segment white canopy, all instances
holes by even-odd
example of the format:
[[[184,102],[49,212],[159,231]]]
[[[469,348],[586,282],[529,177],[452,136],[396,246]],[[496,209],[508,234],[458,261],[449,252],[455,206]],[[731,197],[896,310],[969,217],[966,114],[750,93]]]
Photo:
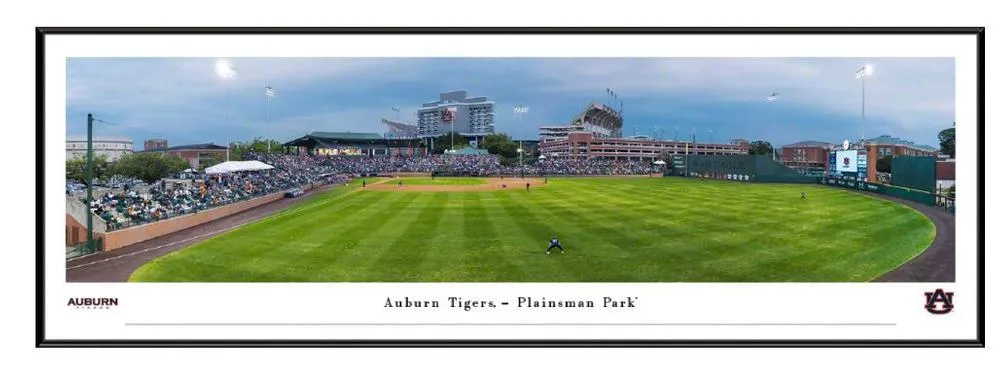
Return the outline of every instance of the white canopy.
[[[666,163],[665,161],[661,160],[656,160],[658,161],[654,161],[653,163],[658,165],[662,165]]]
[[[259,161],[228,161],[210,167],[205,169],[206,174],[220,174],[247,171],[252,171],[273,169],[274,167]]]

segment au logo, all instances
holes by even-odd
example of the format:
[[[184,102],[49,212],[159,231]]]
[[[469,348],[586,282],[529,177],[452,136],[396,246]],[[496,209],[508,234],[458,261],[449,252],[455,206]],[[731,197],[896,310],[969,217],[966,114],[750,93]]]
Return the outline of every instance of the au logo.
[[[946,314],[952,311],[954,307],[953,302],[953,298],[954,292],[946,292],[941,289],[937,289],[933,292],[925,292],[925,297],[926,301],[925,305],[925,309],[932,314]]]

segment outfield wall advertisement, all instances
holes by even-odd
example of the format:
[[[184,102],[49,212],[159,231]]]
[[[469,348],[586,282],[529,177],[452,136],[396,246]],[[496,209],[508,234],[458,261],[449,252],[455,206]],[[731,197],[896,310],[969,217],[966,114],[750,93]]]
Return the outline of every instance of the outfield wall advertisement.
[[[934,205],[935,201],[934,195],[926,192],[888,185],[844,179],[834,178],[820,178],[819,182],[822,184],[872,192],[900,198],[927,205]]]

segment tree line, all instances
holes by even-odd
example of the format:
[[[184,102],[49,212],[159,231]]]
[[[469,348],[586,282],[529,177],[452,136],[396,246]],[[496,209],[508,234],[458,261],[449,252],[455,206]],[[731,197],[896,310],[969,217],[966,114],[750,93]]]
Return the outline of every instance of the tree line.
[[[116,161],[112,162],[105,156],[101,154],[95,154],[93,160],[92,177],[99,181],[105,181],[113,176],[119,176],[138,179],[150,183],[160,179],[183,171],[191,167],[187,161],[177,156],[169,155],[163,152],[149,151],[151,152],[137,152],[124,155]],[[251,151],[258,153],[268,153],[268,143],[270,143],[270,153],[282,152],[281,142],[271,139],[263,139],[258,137],[246,142],[232,142],[230,149],[230,159],[235,161],[244,160]],[[66,160],[66,180],[72,180],[86,182],[86,156],[80,156]],[[213,166],[226,160],[224,154],[214,154],[211,159],[203,160],[198,164],[200,170]]]

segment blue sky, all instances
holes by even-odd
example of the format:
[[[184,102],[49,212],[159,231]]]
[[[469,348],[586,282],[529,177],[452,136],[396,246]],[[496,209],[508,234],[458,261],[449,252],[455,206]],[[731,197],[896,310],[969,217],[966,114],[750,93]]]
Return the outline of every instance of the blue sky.
[[[954,61],[950,58],[228,58],[239,74],[233,79],[221,79],[215,72],[216,58],[72,58],[67,61],[67,137],[86,135],[86,113],[113,124],[97,122],[94,135],[132,138],[140,150],[144,139],[166,137],[172,145],[227,141],[227,88],[229,89],[232,140],[246,140],[259,136],[286,141],[312,131],[384,132],[380,118],[396,119],[391,107],[398,107],[400,120],[411,122],[419,104],[436,99],[440,92],[463,89],[473,96],[486,96],[497,103],[496,129],[518,139],[536,139],[539,125],[565,124],[590,101],[605,101],[605,88],[615,89],[624,101],[625,133],[651,134],[658,125],[664,138],[689,138],[694,130],[699,141],[726,142],[733,138],[764,139],[778,146],[803,140],[838,142],[861,137],[861,83],[853,73],[864,64],[873,64],[875,72],[866,82],[866,138],[886,134],[937,147],[937,133],[955,120]],[[274,87],[278,95],[271,101],[271,129],[266,126],[264,84]],[[514,105],[529,105],[529,112],[520,119],[512,112]],[[765,97],[775,91],[781,97],[770,103]]]

